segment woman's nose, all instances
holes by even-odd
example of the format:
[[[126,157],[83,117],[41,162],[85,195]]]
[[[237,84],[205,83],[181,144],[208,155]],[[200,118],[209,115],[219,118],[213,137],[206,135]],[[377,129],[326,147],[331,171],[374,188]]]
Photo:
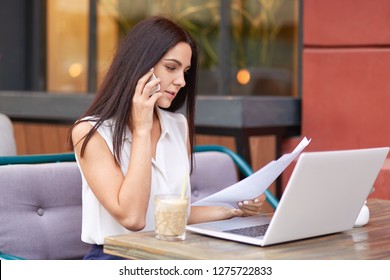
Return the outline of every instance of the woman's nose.
[[[183,87],[186,85],[184,74],[183,72],[182,74],[181,74],[174,80],[174,84],[178,86]]]

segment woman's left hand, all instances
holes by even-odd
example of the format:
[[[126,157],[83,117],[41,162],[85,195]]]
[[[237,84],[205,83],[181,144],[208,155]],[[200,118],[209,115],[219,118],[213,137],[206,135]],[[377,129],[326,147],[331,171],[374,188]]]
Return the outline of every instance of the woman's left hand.
[[[252,200],[246,200],[238,203],[238,206],[241,211],[244,212],[244,216],[252,216],[260,214],[262,207],[263,203],[265,202],[266,198],[265,194],[262,194],[262,195]]]
[[[246,200],[239,203],[239,208],[233,208],[222,206],[192,206],[188,223],[191,224],[201,223],[221,220],[230,219],[235,217],[239,217],[254,216],[260,214],[261,209],[266,197],[264,194],[252,200]]]

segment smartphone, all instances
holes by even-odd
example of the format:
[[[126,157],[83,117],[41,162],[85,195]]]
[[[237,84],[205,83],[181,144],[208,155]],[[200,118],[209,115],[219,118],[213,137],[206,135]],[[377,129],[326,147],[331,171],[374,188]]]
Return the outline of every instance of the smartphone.
[[[151,91],[151,92],[150,96],[154,94],[155,93],[160,90],[160,84],[157,84]],[[156,77],[154,73],[153,73],[151,77],[149,78],[148,82],[149,82],[156,79]]]

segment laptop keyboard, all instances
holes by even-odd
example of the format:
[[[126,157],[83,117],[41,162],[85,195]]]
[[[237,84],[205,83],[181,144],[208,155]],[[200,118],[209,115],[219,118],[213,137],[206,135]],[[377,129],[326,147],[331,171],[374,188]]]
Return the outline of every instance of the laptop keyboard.
[[[251,237],[255,237],[264,236],[268,228],[269,224],[264,224],[262,225],[254,226],[250,227],[234,229],[232,230],[227,230],[223,232],[225,232],[230,233],[247,236]]]

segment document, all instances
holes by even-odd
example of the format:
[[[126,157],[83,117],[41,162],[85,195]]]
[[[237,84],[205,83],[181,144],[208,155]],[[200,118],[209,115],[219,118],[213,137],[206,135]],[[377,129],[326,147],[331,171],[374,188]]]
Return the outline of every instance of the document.
[[[238,202],[255,198],[261,195],[277,178],[304,149],[311,141],[304,137],[294,150],[290,154],[285,154],[278,159],[271,162],[256,172],[242,180],[218,192],[199,200],[191,205],[200,206],[224,204],[228,204],[236,208],[238,203]]]

